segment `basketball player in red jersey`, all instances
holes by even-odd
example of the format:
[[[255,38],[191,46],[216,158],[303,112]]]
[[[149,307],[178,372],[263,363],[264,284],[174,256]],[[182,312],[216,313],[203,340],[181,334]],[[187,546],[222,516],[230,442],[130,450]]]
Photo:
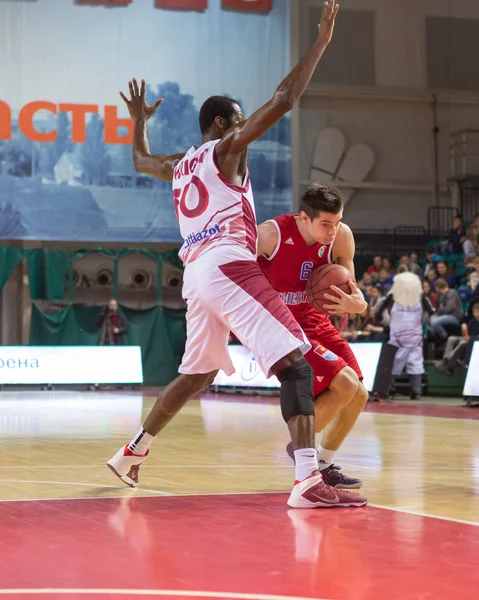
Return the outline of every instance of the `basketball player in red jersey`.
[[[368,398],[367,391],[361,382],[362,376],[359,366],[349,345],[339,334],[326,315],[313,308],[306,298],[306,283],[312,271],[323,264],[336,263],[346,267],[354,275],[354,259],[355,245],[351,229],[341,222],[344,203],[339,191],[331,186],[315,183],[309,187],[301,199],[299,215],[283,215],[260,225],[258,229],[258,261],[263,270],[307,336],[313,348],[304,356],[314,370],[314,390],[317,433],[322,432],[321,442],[317,444],[319,467],[325,481],[330,485],[340,488],[360,488],[363,482],[343,474],[333,462],[335,454],[354,425]],[[326,306],[332,313],[363,313],[368,306],[354,281],[349,281],[352,292],[349,296],[337,287],[331,287],[339,296],[332,294],[325,295],[332,304]],[[294,461],[293,446],[288,443],[287,451]]]
[[[288,503],[292,508],[311,508],[331,506],[362,506],[368,501],[361,495],[334,489],[325,484],[319,472],[315,442],[315,423],[311,368],[302,355],[310,349],[306,337],[257,264],[257,232],[254,203],[247,166],[247,148],[292,109],[305,90],[325,49],[331,40],[338,8],[334,0],[325,2],[317,39],[310,50],[279,86],[270,101],[245,120],[238,103],[229,98],[215,96],[208,99],[201,108],[199,118],[202,140],[201,148],[192,147],[186,153],[167,156],[150,154],[145,124],[163,100],[149,107],[145,101],[145,81],[139,90],[136,79],[129,83],[130,99],[122,95],[134,124],[133,158],[137,170],[173,183],[173,197],[184,243],[179,253],[185,265],[183,295],[187,305],[187,341],[179,376],[163,390],[141,429],[129,444],[119,450],[107,464],[117,476],[132,487],[137,486],[139,466],[147,456],[149,447],[154,438],[191,397],[212,383],[219,368],[229,375],[235,372],[226,346],[230,330],[253,353],[263,371],[269,375],[275,374],[281,382],[280,396],[282,415],[289,429],[294,448],[296,478]]]

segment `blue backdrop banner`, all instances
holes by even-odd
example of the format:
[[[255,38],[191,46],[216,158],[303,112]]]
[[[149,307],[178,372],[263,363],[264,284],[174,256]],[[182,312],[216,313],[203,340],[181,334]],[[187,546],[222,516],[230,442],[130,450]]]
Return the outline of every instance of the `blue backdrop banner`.
[[[127,83],[132,77],[147,79],[147,101],[162,97],[166,100],[149,123],[149,135],[152,152],[166,154],[183,151],[200,141],[198,114],[202,102],[212,94],[228,95],[238,100],[247,115],[267,101],[289,69],[289,1],[285,0],[117,0],[110,1],[38,0],[34,2],[6,0],[0,1],[0,159],[0,239],[114,242],[181,242],[169,184],[134,172],[131,154],[132,125],[118,90],[128,91]],[[291,209],[291,155],[289,119],[285,118],[250,148],[249,162],[259,222]]]

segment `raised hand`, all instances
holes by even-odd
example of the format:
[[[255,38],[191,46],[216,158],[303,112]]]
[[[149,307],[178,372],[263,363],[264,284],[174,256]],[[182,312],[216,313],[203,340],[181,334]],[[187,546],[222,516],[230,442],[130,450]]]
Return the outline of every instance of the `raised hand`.
[[[132,79],[128,84],[129,85],[130,99],[128,100],[126,96],[120,91],[120,95],[127,106],[131,119],[135,121],[142,118],[148,120],[156,111],[159,106],[163,103],[164,99],[160,98],[151,106],[146,103],[145,96],[145,80],[141,79],[141,89],[138,88],[138,84],[136,79]]]
[[[338,14],[339,6],[335,0],[328,0],[324,3],[324,7],[322,12],[321,21],[318,27],[319,32],[318,35],[320,42],[325,46],[329,44],[332,38],[334,29],[336,15]]]

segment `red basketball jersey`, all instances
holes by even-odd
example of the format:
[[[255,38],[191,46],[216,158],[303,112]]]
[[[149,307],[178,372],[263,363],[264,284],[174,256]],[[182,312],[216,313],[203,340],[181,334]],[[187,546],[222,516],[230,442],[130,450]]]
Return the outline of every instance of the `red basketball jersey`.
[[[313,270],[320,266],[331,263],[331,259],[333,243],[326,245],[318,243],[313,246],[308,246],[300,233],[296,220],[296,215],[281,215],[270,221],[276,226],[278,233],[278,242],[276,248],[269,258],[262,256],[258,258],[259,264],[269,279],[273,287],[279,292],[282,299],[297,319],[303,321],[306,316],[324,319],[328,319],[327,315],[317,312],[308,302],[306,296],[306,283]]]

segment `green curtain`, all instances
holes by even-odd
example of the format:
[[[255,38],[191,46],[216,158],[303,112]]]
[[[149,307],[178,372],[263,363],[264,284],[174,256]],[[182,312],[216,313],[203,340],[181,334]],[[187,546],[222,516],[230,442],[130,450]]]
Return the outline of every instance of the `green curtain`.
[[[4,286],[12,274],[23,258],[24,253],[22,249],[4,247],[0,247],[0,294],[2,291]]]
[[[63,298],[67,276],[71,269],[72,257],[71,253],[62,251],[54,251],[46,249],[34,249],[26,251],[27,269],[30,286],[31,299],[41,299],[60,300]]]
[[[145,385],[166,385],[176,377],[183,352],[186,338],[184,309],[174,310],[157,306],[148,310],[135,310],[120,306],[120,311],[129,324],[129,331],[125,338],[125,344],[141,345]],[[56,313],[45,313],[33,302],[30,333],[30,345],[94,345],[98,343],[99,331],[95,323],[102,308],[80,305],[72,305]]]

